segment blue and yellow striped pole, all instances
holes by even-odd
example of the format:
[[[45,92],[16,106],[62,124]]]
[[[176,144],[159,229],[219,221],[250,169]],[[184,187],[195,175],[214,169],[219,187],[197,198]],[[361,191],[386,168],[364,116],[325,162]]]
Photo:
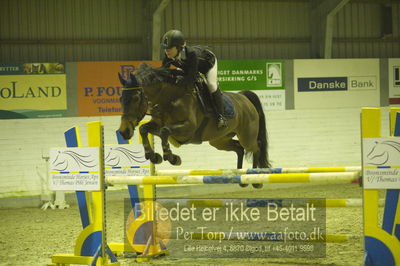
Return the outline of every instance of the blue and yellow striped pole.
[[[262,174],[228,175],[210,175],[204,176],[200,175],[178,176],[112,176],[106,177],[106,183],[114,185],[146,185],[150,184],[154,185],[159,184],[240,184],[238,183],[246,184],[269,183],[346,183],[358,179],[359,175],[358,172],[340,172],[338,173],[299,173],[277,174]]]
[[[400,242],[400,189],[388,189],[386,195],[386,201],[384,215],[382,224],[382,228],[390,234],[395,235]],[[400,137],[400,108],[391,108],[390,113],[390,135],[393,136]]]

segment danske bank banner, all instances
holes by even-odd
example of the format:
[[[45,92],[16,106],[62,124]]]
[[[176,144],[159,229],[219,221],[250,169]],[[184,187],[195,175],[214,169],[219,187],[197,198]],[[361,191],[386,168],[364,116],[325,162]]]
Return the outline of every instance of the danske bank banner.
[[[347,77],[325,77],[323,78],[298,78],[298,91],[337,91],[348,90],[348,85],[347,87],[348,82]]]
[[[377,82],[375,76],[359,76],[355,77],[329,77],[307,78],[298,78],[298,92],[317,91],[342,91],[362,89],[365,90],[372,89],[376,89]]]
[[[369,106],[380,106],[380,101],[379,78],[380,68],[379,59],[306,59],[302,60],[293,60],[293,70],[294,78],[293,82],[294,88],[294,101],[295,109],[346,108]]]

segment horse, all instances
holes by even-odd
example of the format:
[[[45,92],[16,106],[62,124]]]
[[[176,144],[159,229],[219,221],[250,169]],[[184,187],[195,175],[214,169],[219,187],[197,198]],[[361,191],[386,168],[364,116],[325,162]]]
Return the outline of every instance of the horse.
[[[234,151],[237,155],[237,168],[241,169],[243,165],[243,159],[245,155],[253,155],[253,168],[267,168],[271,167],[268,157],[268,144],[265,117],[260,100],[254,92],[244,90],[237,93],[224,92],[234,106],[235,115],[228,120],[228,126],[224,128],[218,128],[215,118],[206,114],[200,104],[194,87],[184,88],[176,84],[176,70],[172,69],[153,67],[143,62],[134,74],[127,81],[119,75],[121,83],[124,87],[121,98],[122,114],[119,130],[124,139],[130,139],[133,135],[136,127],[146,114],[147,110],[151,104],[151,121],[141,126],[139,130],[142,138],[145,151],[145,158],[156,164],[161,163],[163,159],[174,165],[181,165],[180,157],[172,153],[168,140],[172,143],[185,144],[199,144],[207,140],[211,146],[219,150],[228,151]],[[148,140],[149,133],[160,137],[163,151],[163,158],[152,149]],[[252,184],[258,188],[263,184]]]

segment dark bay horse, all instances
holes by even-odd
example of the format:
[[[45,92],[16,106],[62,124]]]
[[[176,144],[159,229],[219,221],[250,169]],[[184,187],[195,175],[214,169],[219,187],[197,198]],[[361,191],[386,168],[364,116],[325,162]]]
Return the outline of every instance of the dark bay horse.
[[[161,163],[163,159],[174,165],[181,165],[181,158],[171,152],[168,140],[181,144],[198,144],[205,141],[219,150],[234,151],[237,155],[237,168],[242,169],[244,154],[253,154],[253,168],[267,168],[271,166],[268,160],[268,147],[265,117],[258,95],[250,91],[241,91],[237,93],[224,92],[233,103],[235,110],[235,116],[229,119],[227,128],[218,129],[215,118],[211,118],[205,114],[192,88],[185,89],[175,84],[175,77],[172,69],[156,68],[146,64],[142,64],[129,80],[120,79],[125,88],[122,93],[121,101],[123,113],[119,130],[124,139],[130,139],[133,135],[135,128],[145,115],[149,103],[152,107],[151,121],[141,126],[139,130],[143,140],[146,159],[150,159],[154,163]],[[163,152],[163,158],[152,149],[147,137],[149,133],[161,137]],[[237,140],[233,138],[237,135]]]

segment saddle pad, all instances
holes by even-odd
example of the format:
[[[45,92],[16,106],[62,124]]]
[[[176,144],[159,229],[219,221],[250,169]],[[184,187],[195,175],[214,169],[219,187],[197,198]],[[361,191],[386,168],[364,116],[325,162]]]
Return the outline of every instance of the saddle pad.
[[[234,117],[236,112],[235,109],[234,105],[230,98],[225,94],[223,94],[224,112],[224,116],[227,118],[232,118]]]

